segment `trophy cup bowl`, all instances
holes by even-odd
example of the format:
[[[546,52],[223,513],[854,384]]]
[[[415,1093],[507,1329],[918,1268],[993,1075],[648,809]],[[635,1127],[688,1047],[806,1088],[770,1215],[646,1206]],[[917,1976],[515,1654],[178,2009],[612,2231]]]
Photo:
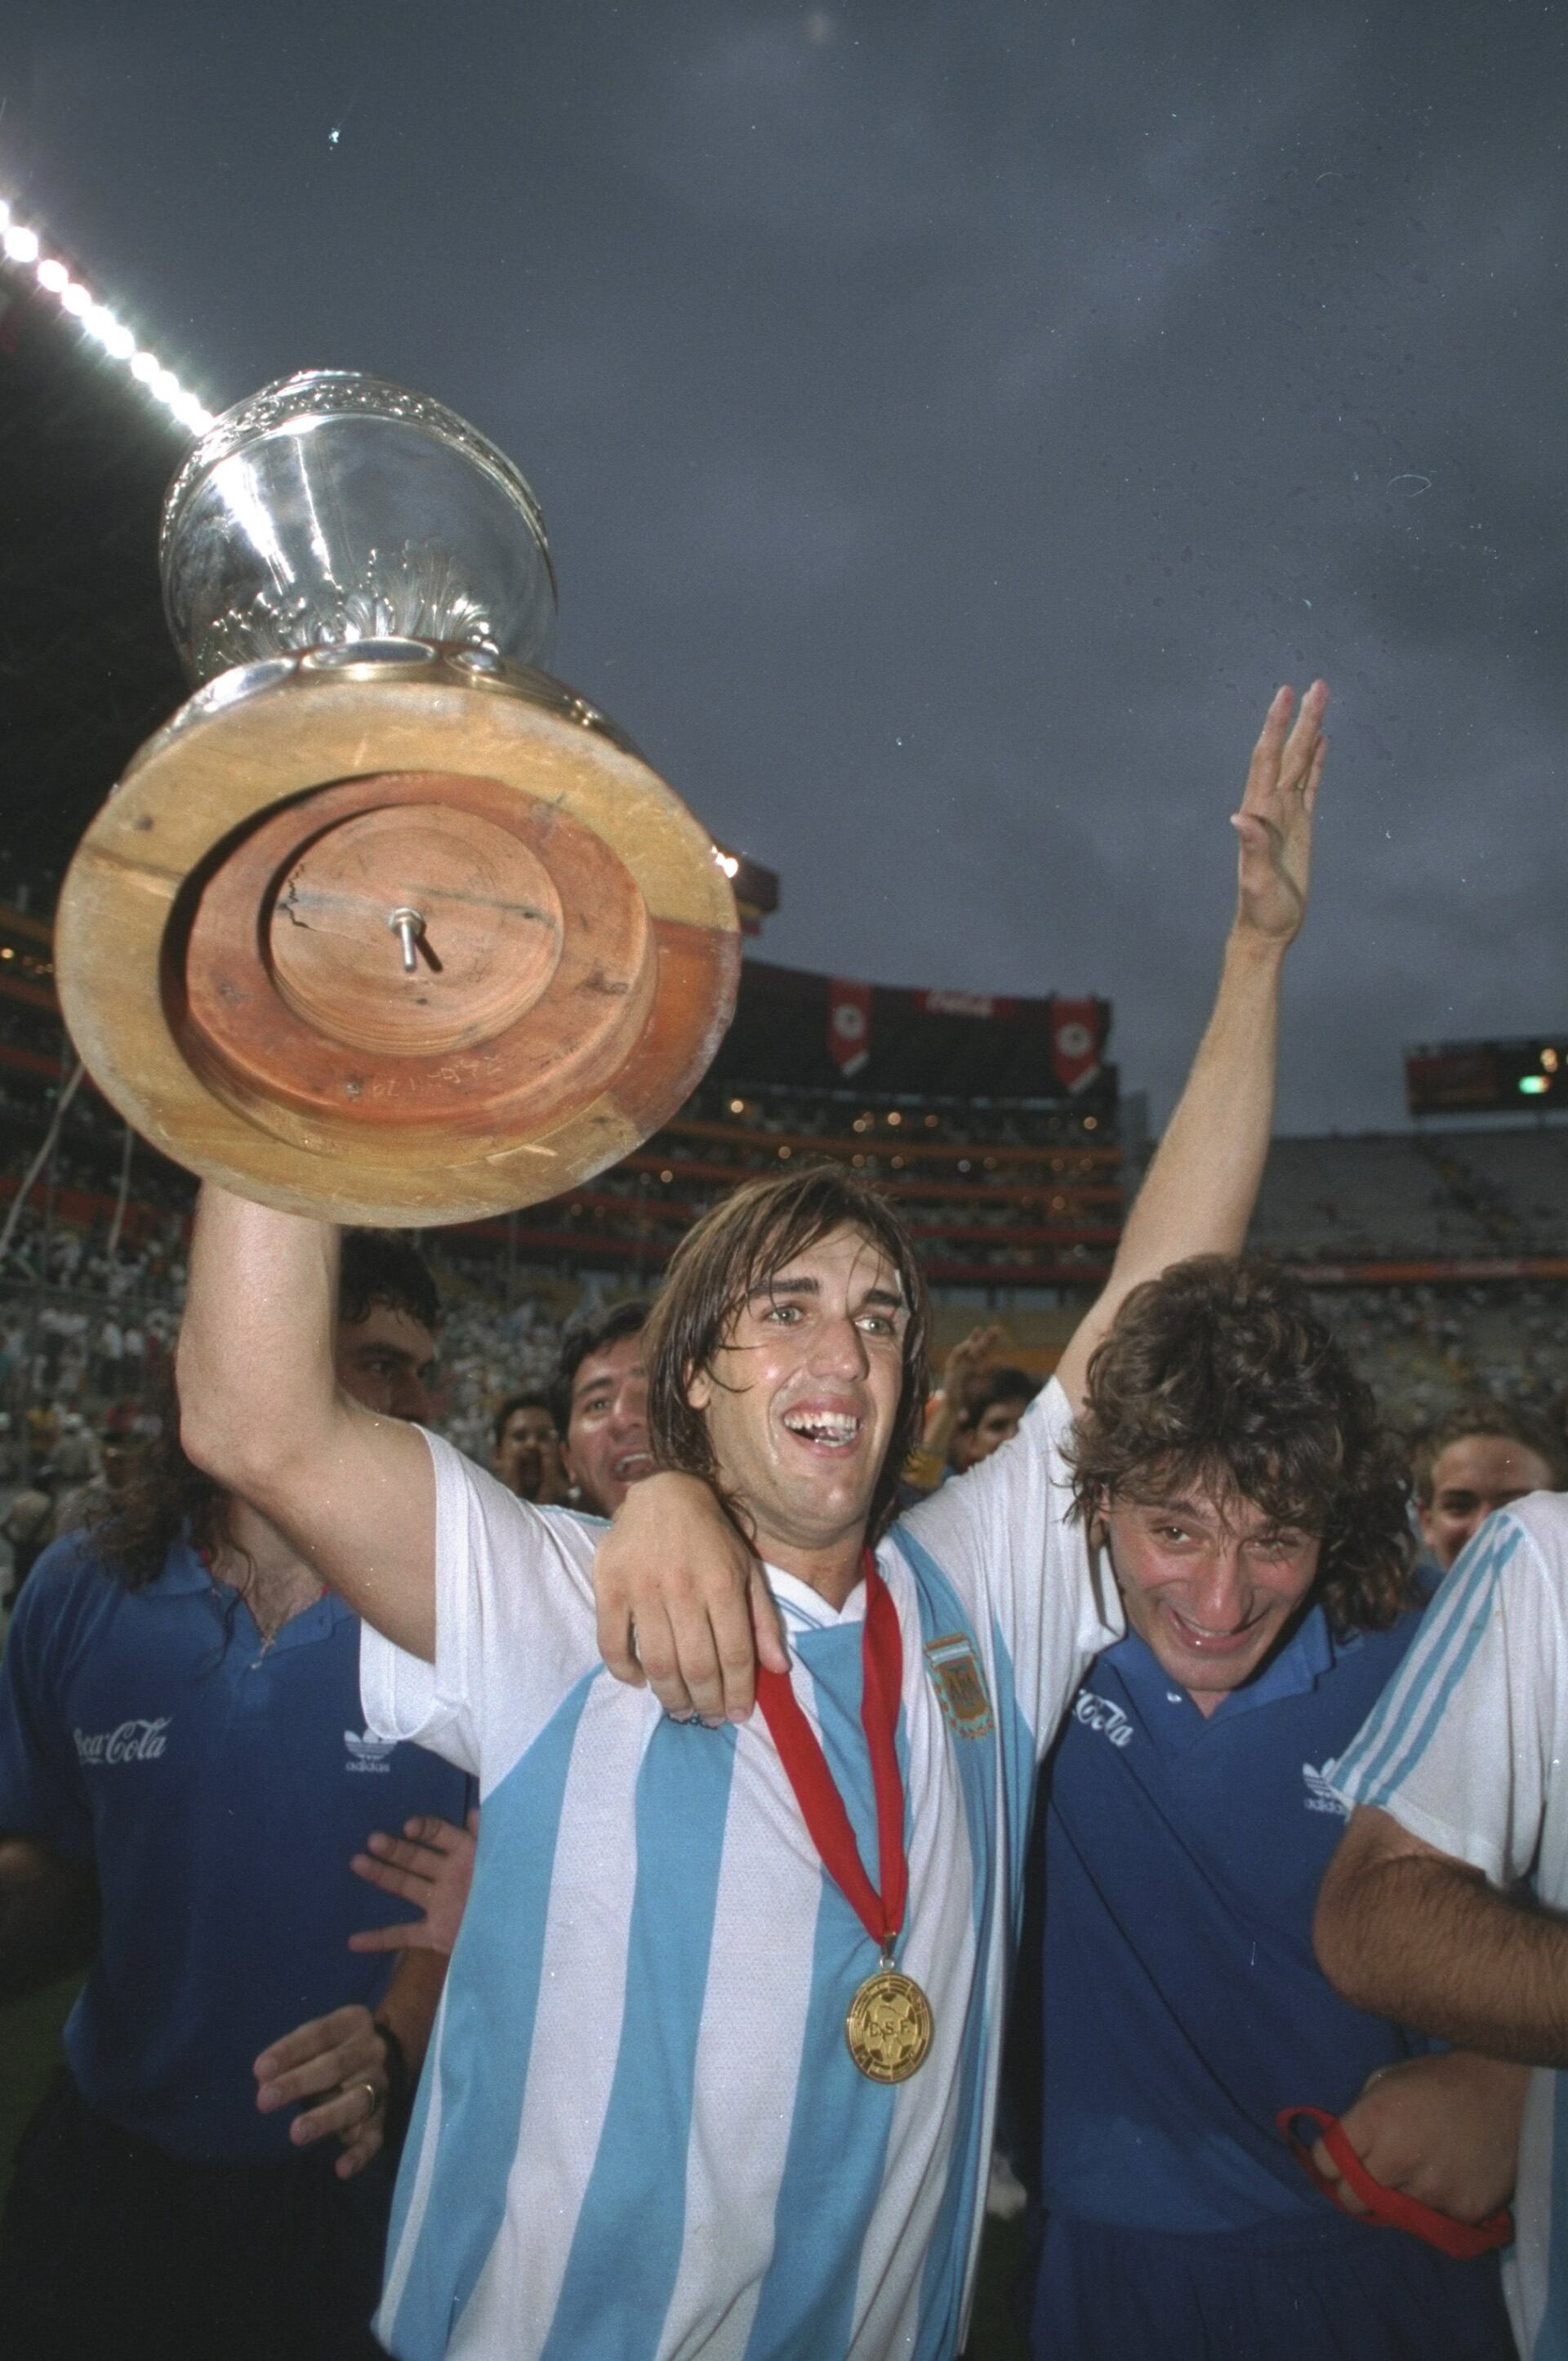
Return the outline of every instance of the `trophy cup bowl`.
[[[676,1109],[706,1070],[733,1008],[740,946],[733,896],[708,835],[606,715],[534,665],[554,617],[554,581],[539,504],[512,464],[464,420],[428,398],[350,372],[313,371],[273,385],[219,418],[181,467],[166,500],[159,553],[167,616],[196,693],[136,754],[82,841],[62,889],[55,938],[60,1005],[85,1066],[105,1096],[153,1144],[196,1172],[283,1210],[397,1226],[477,1218],[553,1196],[628,1154]]]

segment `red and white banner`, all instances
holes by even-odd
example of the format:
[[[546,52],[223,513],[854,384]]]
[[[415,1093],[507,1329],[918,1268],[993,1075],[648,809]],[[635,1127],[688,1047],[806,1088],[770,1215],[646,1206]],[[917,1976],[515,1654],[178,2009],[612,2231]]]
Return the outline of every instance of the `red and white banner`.
[[[828,1036],[828,1052],[845,1078],[851,1077],[866,1065],[869,1056],[872,996],[872,987],[866,983],[831,978],[829,984]]]
[[[1049,1002],[1052,1064],[1058,1079],[1070,1093],[1086,1088],[1099,1074],[1101,1062],[1101,1023],[1099,1004],[1093,997],[1069,998],[1053,996]]]
[[[916,992],[914,996],[922,1013],[934,1016],[953,1016],[988,1019],[1008,1017],[1014,1013],[1015,1003],[1013,999],[970,992],[935,990]]]

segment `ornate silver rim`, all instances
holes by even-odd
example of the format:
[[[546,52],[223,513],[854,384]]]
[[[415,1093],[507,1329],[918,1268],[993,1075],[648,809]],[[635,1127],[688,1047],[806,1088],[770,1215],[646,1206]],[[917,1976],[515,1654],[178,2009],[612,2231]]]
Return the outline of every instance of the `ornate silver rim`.
[[[248,440],[276,429],[299,417],[371,415],[417,425],[471,458],[520,506],[539,545],[554,594],[558,591],[542,509],[528,482],[510,458],[458,413],[434,400],[378,378],[345,370],[308,370],[272,383],[222,414],[187,455],[165,493],[159,535],[160,568],[181,511],[207,475]]]

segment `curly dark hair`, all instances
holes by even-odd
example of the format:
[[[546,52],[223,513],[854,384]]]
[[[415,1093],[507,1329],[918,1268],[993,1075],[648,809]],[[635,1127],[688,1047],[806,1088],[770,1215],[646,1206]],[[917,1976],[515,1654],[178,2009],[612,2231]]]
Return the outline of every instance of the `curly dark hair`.
[[[1075,1513],[1086,1521],[1109,1500],[1170,1497],[1194,1485],[1243,1497],[1277,1522],[1320,1537],[1321,1548],[1315,1590],[1336,1630],[1384,1630],[1416,1599],[1408,1479],[1398,1442],[1382,1422],[1374,1399],[1298,1281],[1278,1268],[1256,1260],[1202,1256],[1179,1264],[1130,1292],[1089,1366],[1086,1398],[1070,1448]]]
[[[784,1175],[746,1182],[706,1213],[678,1246],[647,1325],[648,1413],[651,1437],[659,1464],[699,1476],[717,1487],[717,1465],[705,1418],[687,1401],[686,1388],[693,1371],[707,1368],[751,1291],[784,1269],[790,1261],[843,1226],[860,1229],[885,1253],[898,1273],[909,1315],[903,1342],[903,1385],[893,1433],[869,1507],[868,1539],[876,1540],[892,1518],[905,1461],[920,1439],[927,1380],[928,1306],[926,1287],[909,1235],[890,1204],[852,1170],[820,1159]],[[739,1503],[725,1498],[727,1510],[744,1526]]]

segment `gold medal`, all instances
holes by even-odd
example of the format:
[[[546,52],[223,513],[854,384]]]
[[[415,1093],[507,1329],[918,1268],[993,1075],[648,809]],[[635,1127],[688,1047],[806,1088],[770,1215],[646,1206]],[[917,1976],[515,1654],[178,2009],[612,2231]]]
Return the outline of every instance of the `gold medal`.
[[[911,2077],[927,2059],[933,2037],[932,2006],[918,1984],[893,1966],[894,1949],[903,1926],[908,1896],[908,1866],[903,1838],[905,1804],[894,1741],[902,1678],[902,1644],[897,1614],[868,1544],[862,1557],[867,1599],[862,1647],[861,1720],[868,1744],[876,1808],[880,1892],[870,1883],[852,1827],[816,1732],[805,1716],[787,1675],[758,1667],[757,1699],[823,1864],[881,1951],[879,1970],[862,1982],[851,1998],[845,2020],[846,2040],[853,2064],[863,2076],[876,2083],[896,2084]]]
[[[846,2015],[846,2038],[853,2063],[865,2077],[881,2083],[897,2083],[915,2074],[928,2054],[933,2036],[933,2017],[928,1999],[916,1982],[885,1963],[857,1988]]]

